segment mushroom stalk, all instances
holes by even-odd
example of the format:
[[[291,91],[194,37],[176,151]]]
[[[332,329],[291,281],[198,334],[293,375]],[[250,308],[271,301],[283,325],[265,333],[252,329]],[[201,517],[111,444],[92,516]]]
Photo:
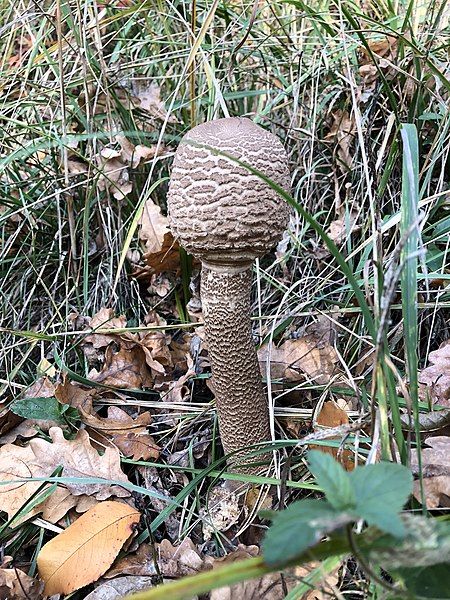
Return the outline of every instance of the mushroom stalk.
[[[204,262],[202,266],[201,279],[201,295],[206,334],[212,370],[214,390],[219,419],[219,426],[222,443],[226,454],[238,451],[244,445],[252,445],[270,439],[269,415],[267,399],[264,393],[258,361],[252,334],[250,314],[251,306],[250,301],[252,277],[252,264],[245,264],[240,267],[232,265],[216,265]],[[241,458],[237,454],[232,462]],[[257,456],[253,461],[261,460],[261,456]],[[247,470],[241,466],[240,471]]]

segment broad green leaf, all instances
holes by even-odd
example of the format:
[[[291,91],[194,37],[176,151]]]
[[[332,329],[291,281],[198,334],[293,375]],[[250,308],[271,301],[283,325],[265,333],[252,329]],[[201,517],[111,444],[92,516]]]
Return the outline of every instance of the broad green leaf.
[[[450,599],[450,562],[425,567],[403,568],[397,570],[391,573],[394,575],[400,576],[406,589],[417,599],[444,600]]]
[[[27,419],[42,420],[50,420],[59,423],[65,423],[65,420],[62,415],[63,411],[62,406],[55,397],[25,397],[15,401],[10,406],[10,410],[14,413]]]
[[[391,511],[381,504],[377,508],[373,506],[366,508],[360,505],[358,508],[358,516],[364,519],[369,525],[373,525],[382,531],[388,533],[397,538],[405,537],[406,531],[399,513]]]
[[[273,522],[264,539],[262,547],[265,561],[270,565],[286,563],[298,556],[308,548],[316,544],[324,535],[349,523],[352,519],[351,515],[337,511],[327,502],[323,500],[308,499],[293,503],[289,508],[276,514],[273,518]]]
[[[396,513],[400,512],[411,493],[413,480],[411,472],[404,466],[398,464],[382,462],[377,464],[358,467],[353,471],[347,474],[353,488],[356,500],[356,509],[357,513],[362,515],[365,510],[368,513],[376,513],[381,506],[385,512]]]
[[[308,457],[309,467],[311,472],[315,477],[318,484],[323,490],[328,501],[335,509],[341,510],[351,509],[355,504],[355,496],[353,487],[351,486],[348,473],[344,469],[331,455],[315,450],[309,452]]]

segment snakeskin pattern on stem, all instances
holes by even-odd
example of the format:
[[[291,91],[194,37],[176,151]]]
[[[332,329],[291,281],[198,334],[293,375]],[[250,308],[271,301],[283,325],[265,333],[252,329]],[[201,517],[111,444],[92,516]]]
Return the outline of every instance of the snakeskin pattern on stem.
[[[219,270],[203,265],[201,276],[201,293],[205,326],[213,377],[213,384],[218,412],[221,440],[226,454],[250,445],[271,439],[270,434],[267,398],[264,393],[261,376],[251,330],[250,309],[250,296],[252,276],[251,264],[246,269],[230,270]],[[255,467],[235,467],[239,472],[255,472]],[[259,455],[252,460],[259,461],[268,457]],[[243,459],[245,453],[238,458]]]

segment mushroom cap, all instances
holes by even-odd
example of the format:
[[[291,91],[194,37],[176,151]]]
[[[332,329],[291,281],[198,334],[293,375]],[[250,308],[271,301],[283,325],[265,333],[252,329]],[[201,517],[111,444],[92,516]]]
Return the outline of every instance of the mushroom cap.
[[[227,264],[251,262],[254,258],[264,255],[279,239],[286,228],[289,217],[289,206],[267,183],[244,167],[222,155],[212,153],[205,145],[226,153],[258,170],[286,190],[290,191],[290,181],[287,154],[278,138],[246,118],[234,117],[214,120],[195,127],[183,137],[176,152],[168,194],[168,203],[170,223],[173,234],[190,254],[208,262]]]

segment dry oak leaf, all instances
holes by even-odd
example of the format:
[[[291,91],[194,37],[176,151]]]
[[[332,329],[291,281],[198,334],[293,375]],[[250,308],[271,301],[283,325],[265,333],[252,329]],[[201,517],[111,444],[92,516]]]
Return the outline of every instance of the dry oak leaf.
[[[142,215],[139,221],[140,226],[139,237],[144,243],[145,247],[145,252],[144,257],[148,265],[157,273],[167,272],[168,271],[176,272],[180,269],[179,246],[172,234],[169,227],[169,221],[167,217],[162,215],[161,208],[149,199],[144,206]]]
[[[151,422],[151,416],[149,412],[144,412],[133,419],[129,414],[120,408],[115,406],[108,407],[108,412],[107,417],[102,417],[97,414],[93,407],[93,400],[97,397],[101,402],[101,397],[97,396],[99,390],[86,390],[74,384],[67,377],[64,382],[59,385],[55,393],[56,398],[63,404],[67,404],[76,409],[80,412],[82,421],[89,426],[109,435],[131,432],[140,433],[146,432],[148,426]]]
[[[87,376],[92,380],[107,386],[124,389],[138,389],[152,386],[153,380],[150,372],[146,363],[146,356],[143,349],[138,346],[128,349],[122,346],[117,352],[113,346],[108,346],[105,352],[105,362],[100,372],[93,368]]]
[[[94,332],[85,337],[84,342],[92,344],[95,349],[106,347],[111,343],[118,340],[118,334],[113,333],[109,334],[95,333],[95,329],[125,329],[127,322],[124,314],[115,318],[113,309],[102,308],[90,319],[89,326]]]
[[[67,482],[58,486],[48,498],[28,511],[26,517],[41,513],[43,518],[53,523],[58,522],[71,508],[76,507],[80,510],[86,495],[92,495],[96,500],[103,500],[113,495],[117,497],[127,497],[131,494],[122,486],[108,483],[112,480],[127,483],[128,479],[120,468],[120,456],[117,448],[107,448],[102,456],[91,446],[87,432],[81,429],[74,440],[65,440],[61,428],[54,427],[49,431],[53,444],[41,439],[32,440],[26,447],[7,444],[0,448],[0,481],[11,482],[0,486],[0,508],[8,513],[9,518],[13,517],[42,485],[42,481],[15,481],[29,478],[48,477],[59,466],[63,466],[63,476],[72,477],[104,479],[106,483],[83,483]]]
[[[339,407],[332,401],[329,401],[324,403],[323,407],[317,417],[315,430],[322,428],[332,428],[347,424],[350,422],[346,411]],[[315,449],[330,454],[342,464],[347,471],[353,470],[355,466],[354,455],[350,450],[344,449],[341,453],[339,448],[311,444],[309,449]],[[330,438],[334,440],[338,438]]]
[[[162,120],[166,119],[167,115],[167,111],[163,102],[160,97],[160,88],[154,83],[150,83],[142,81],[133,81],[133,94],[137,102],[133,102],[136,106],[148,112],[153,117]],[[177,121],[174,115],[170,115],[167,122],[177,122]]]
[[[0,443],[6,443],[9,441],[14,441],[15,437],[13,440],[9,440],[3,439],[5,435],[16,427],[23,419],[9,410],[9,402],[0,402]]]
[[[109,484],[108,481],[128,483],[128,479],[121,469],[119,451],[113,448],[107,448],[101,456],[90,443],[89,436],[85,430],[80,430],[74,440],[66,440],[61,429],[56,427],[50,429],[49,433],[53,443],[40,439],[31,440],[29,444],[38,462],[51,473],[60,464],[63,468],[63,476],[77,478],[93,478],[105,480],[105,484],[101,483],[64,483],[73,495],[92,495],[98,500],[105,500],[111,496],[122,497],[127,497],[131,494],[119,484]]]
[[[184,576],[193,575],[211,566],[213,562],[212,557],[203,557],[190,539],[186,538],[182,543],[177,546],[172,545],[169,540],[163,539],[160,544],[156,544],[156,557],[161,574],[165,577],[170,578],[179,578]],[[106,577],[114,577],[120,574],[148,576],[153,576],[157,573],[153,556],[153,551],[150,545],[143,543],[135,554],[131,554],[118,560],[113,567],[106,575]]]
[[[109,568],[125,542],[132,534],[140,519],[140,512],[124,503],[109,501],[98,504],[85,513],[65,530],[43,546],[37,558],[37,564],[40,576],[45,583],[44,593],[48,595],[59,594],[68,594],[97,580]]]
[[[325,136],[325,140],[335,142],[337,147],[338,165],[343,172],[346,172],[352,168],[353,162],[352,145],[353,147],[354,136],[356,132],[356,125],[354,116],[338,108],[331,116],[332,120],[332,124],[329,133]]]
[[[333,221],[330,225],[328,231],[328,236],[338,245],[344,242],[348,238],[350,234],[359,230],[360,226],[356,225],[358,213],[353,211],[349,214],[341,217]]]
[[[131,457],[135,460],[146,460],[159,458],[160,449],[147,432],[147,427],[151,421],[151,416],[149,412],[144,412],[133,419],[130,415],[120,408],[113,406],[108,407],[107,417],[101,417],[93,410],[92,401],[96,390],[85,390],[76,386],[67,379],[57,389],[55,395],[61,402],[77,408],[81,415],[81,420],[87,425],[108,437],[106,441],[110,440],[125,456]]]
[[[129,164],[132,168],[136,168],[142,160],[144,162],[152,159],[157,155],[156,146],[150,147],[138,144],[136,146],[124,136],[116,135],[115,138],[121,147],[121,155],[124,161]],[[160,147],[158,154],[162,153],[164,147]]]
[[[43,485],[41,481],[32,481],[28,482],[16,481],[33,477],[47,477],[52,473],[53,468],[40,464],[30,446],[23,447],[7,444],[0,449],[0,482],[12,482],[0,486],[0,508],[7,513],[9,518],[13,518],[24,505],[36,492]],[[58,521],[72,508],[77,505],[78,501],[74,496],[63,487],[58,486],[52,494],[47,499],[27,510],[25,515],[18,517],[13,521],[15,525],[32,516],[41,513],[44,519],[54,523]]]
[[[120,151],[105,146],[96,157],[98,167],[101,174],[98,179],[97,185],[100,191],[110,190],[117,200],[121,200],[131,192],[132,188],[132,184],[129,180],[129,175],[127,166],[124,162]]]
[[[437,350],[430,352],[428,359],[431,364],[419,373],[419,383],[420,385],[419,392],[421,399],[426,400],[431,399],[433,404],[439,404],[450,408],[450,340],[446,340]]]
[[[436,508],[440,506],[450,507],[450,437],[446,436],[428,437],[425,443],[430,447],[422,449],[422,462],[423,484],[427,508]],[[412,454],[411,467],[415,474],[419,473],[417,454]],[[414,495],[419,502],[421,501],[420,481],[414,481]]]
[[[297,339],[290,339],[286,341],[278,348],[272,348],[270,354],[271,372],[272,378],[281,378],[290,381],[298,381],[303,379],[302,372],[319,384],[327,384],[336,372],[336,366],[339,361],[337,353],[332,343],[332,332],[325,328],[327,323],[318,322],[311,325],[306,329],[304,336]],[[267,347],[262,347],[258,353],[262,371],[265,372],[265,361],[268,355]]]
[[[153,581],[151,577],[139,576],[128,576],[124,577],[119,577],[103,583],[96,588],[93,592],[84,597],[84,600],[118,600],[124,598],[130,594],[143,590],[147,590],[153,586]]]
[[[16,568],[0,568],[0,599],[9,600],[40,600],[42,597],[42,592],[44,586],[42,582],[29,576],[24,572]]]

